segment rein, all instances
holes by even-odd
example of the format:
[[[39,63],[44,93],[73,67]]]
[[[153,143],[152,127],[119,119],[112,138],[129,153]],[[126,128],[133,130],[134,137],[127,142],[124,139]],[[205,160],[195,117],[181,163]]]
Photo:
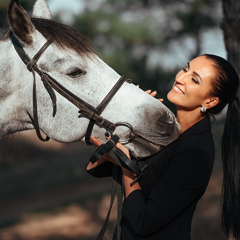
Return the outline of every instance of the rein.
[[[116,129],[117,126],[125,126],[129,128],[132,132],[133,130],[130,124],[124,123],[114,123],[102,117],[101,114],[124,82],[132,82],[125,76],[121,77],[102,101],[96,108],[86,102],[82,99],[78,97],[70,91],[63,86],[56,80],[48,74],[40,70],[36,65],[41,56],[44,52],[52,43],[53,39],[46,42],[41,49],[37,53],[31,60],[24,50],[19,41],[11,31],[9,35],[15,49],[19,56],[27,67],[28,70],[33,73],[34,82],[33,87],[33,118],[29,115],[31,119],[36,130],[37,135],[41,141],[49,141],[48,135],[45,139],[41,136],[40,129],[38,120],[37,107],[37,96],[36,87],[35,72],[37,72],[41,79],[51,99],[53,107],[53,118],[55,115],[57,110],[55,90],[73,104],[80,109],[79,113],[84,115],[91,120],[90,121],[86,133],[85,138],[85,142],[89,145],[91,145],[90,137],[94,124],[97,124],[112,132]],[[128,141],[129,142],[134,134],[131,134]]]

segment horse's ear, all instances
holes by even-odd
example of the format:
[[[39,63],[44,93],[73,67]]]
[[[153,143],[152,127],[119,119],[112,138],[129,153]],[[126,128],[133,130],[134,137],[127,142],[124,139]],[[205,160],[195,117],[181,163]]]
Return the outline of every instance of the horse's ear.
[[[46,1],[47,0],[37,0],[34,5],[33,10],[33,17],[48,19],[51,19],[52,17],[51,12]]]
[[[11,0],[8,10],[8,19],[11,29],[17,38],[22,42],[30,46],[33,42],[33,33],[35,32],[35,28],[32,23],[31,20],[26,12],[19,3],[19,1],[17,0]]]

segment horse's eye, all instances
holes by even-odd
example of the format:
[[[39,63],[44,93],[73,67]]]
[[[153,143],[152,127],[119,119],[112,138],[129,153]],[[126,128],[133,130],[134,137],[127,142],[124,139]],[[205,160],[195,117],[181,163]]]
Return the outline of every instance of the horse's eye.
[[[69,77],[73,78],[77,78],[81,76],[86,74],[87,72],[81,69],[77,68],[72,68],[74,69],[70,69],[67,74]]]

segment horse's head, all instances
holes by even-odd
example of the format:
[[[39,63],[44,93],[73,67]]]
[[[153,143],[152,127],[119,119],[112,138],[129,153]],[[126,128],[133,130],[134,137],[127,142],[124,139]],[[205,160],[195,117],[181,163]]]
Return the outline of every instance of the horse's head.
[[[17,0],[12,0],[9,6],[8,17],[11,30],[28,56],[32,58],[45,43],[51,39],[53,43],[47,48],[38,60],[37,65],[39,69],[55,79],[66,88],[92,106],[96,107],[108,93],[120,77],[117,73],[99,58],[85,38],[78,32],[64,25],[51,20],[51,14],[45,0],[37,0],[34,6],[33,18],[29,17]],[[113,123],[124,122],[132,126],[137,136],[132,142],[126,145],[139,156],[144,156],[156,151],[155,145],[160,146],[166,145],[178,136],[180,129],[173,113],[157,100],[135,86],[125,82],[112,99],[103,112],[102,116]],[[6,31],[0,42],[0,74],[1,78],[0,87],[0,96],[1,112],[0,127],[2,136],[18,131],[33,129],[34,113],[32,101],[33,75],[26,67],[17,54]],[[39,125],[41,130],[53,139],[62,142],[70,142],[84,140],[85,133],[90,119],[82,113],[79,118],[78,108],[62,96],[56,92],[57,104],[56,116],[52,117],[52,106],[50,96],[43,85],[40,77],[36,74],[36,83]],[[92,135],[104,141],[104,134],[106,128],[97,123],[93,127]],[[127,139],[130,132],[127,126],[118,126],[115,131],[122,139]]]

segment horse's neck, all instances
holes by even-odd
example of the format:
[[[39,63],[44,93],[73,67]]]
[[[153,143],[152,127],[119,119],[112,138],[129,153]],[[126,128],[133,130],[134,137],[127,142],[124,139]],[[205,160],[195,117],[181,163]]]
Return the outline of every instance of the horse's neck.
[[[7,97],[9,93],[10,81],[10,77],[12,74],[12,64],[13,62],[10,63],[9,61],[11,60],[11,51],[9,51],[10,47],[9,43],[7,42],[0,42],[0,102],[4,101],[6,97]]]
[[[9,51],[10,45],[8,41],[0,41],[0,71],[1,69],[0,74],[1,80],[4,76],[2,75],[5,74],[1,71],[5,71],[4,70],[7,66],[6,62],[8,61],[10,53]]]
[[[21,63],[14,52],[13,46],[11,45],[9,41],[1,41],[0,44],[0,130],[1,128],[0,136],[3,136],[9,133],[17,131],[26,127],[20,125],[20,123],[25,114],[20,109],[25,109],[24,102],[24,98],[27,97],[25,94],[21,94],[21,89],[23,88],[25,79],[23,72],[19,66]]]

